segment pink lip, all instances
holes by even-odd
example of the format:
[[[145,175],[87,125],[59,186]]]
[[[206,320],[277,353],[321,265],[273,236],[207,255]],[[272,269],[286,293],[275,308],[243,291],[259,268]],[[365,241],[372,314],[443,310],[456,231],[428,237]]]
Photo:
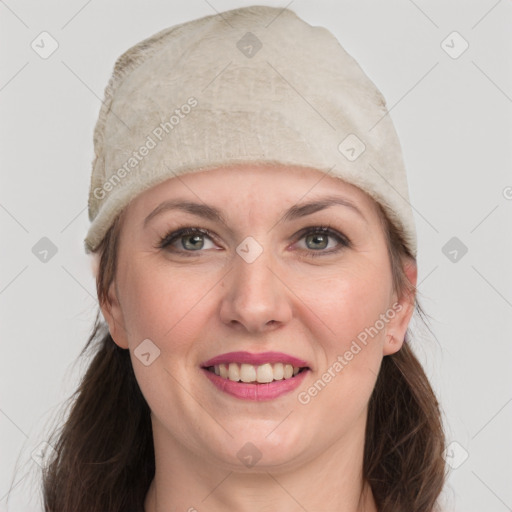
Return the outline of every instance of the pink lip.
[[[261,401],[271,400],[292,391],[298,387],[310,370],[304,370],[292,378],[260,384],[261,383],[249,383],[237,382],[218,376],[214,373],[204,368],[202,370],[206,376],[217,388],[226,393],[237,398],[246,400]]]
[[[290,364],[295,367],[310,367],[307,362],[292,356],[279,352],[273,352],[253,353],[242,351],[232,352],[219,355],[203,363],[200,367],[205,368],[221,364],[238,363],[243,363],[255,365],[261,365],[267,363],[277,363]]]

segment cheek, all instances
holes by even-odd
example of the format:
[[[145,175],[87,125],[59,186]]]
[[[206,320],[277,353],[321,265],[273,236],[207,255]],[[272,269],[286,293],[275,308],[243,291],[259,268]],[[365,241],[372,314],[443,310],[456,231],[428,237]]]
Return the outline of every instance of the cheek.
[[[161,362],[165,361],[165,366],[173,371],[183,371],[184,367],[197,359],[192,353],[199,350],[205,330],[205,323],[210,321],[215,306],[211,298],[215,292],[215,285],[218,281],[218,277],[200,270],[185,272],[170,268],[168,264],[150,263],[142,259],[130,266],[126,273],[122,293],[124,299],[122,307],[130,348],[132,352],[142,340],[149,339],[160,349],[162,357]]]
[[[194,364],[197,359],[198,343],[204,330],[205,321],[212,312],[206,309],[208,305],[207,294],[215,283],[212,277],[193,275],[188,272],[179,272],[162,265],[141,261],[131,265],[126,274],[122,294],[124,299],[122,306],[134,371],[142,391],[153,411],[164,416],[169,409],[176,408],[185,410],[190,406],[187,402],[189,395],[181,391],[181,386],[176,384],[175,377],[188,389],[192,390],[194,382],[190,370],[198,371]],[[158,357],[148,367],[139,362],[136,350],[140,343],[147,339],[151,340],[160,351]]]
[[[389,305],[392,287],[391,276],[386,273],[387,269],[383,267],[373,267],[361,265],[323,276],[319,279],[309,280],[301,285],[300,294],[324,326],[330,346],[334,349],[338,350],[342,349],[362,332],[374,325],[379,318],[386,310]]]
[[[386,324],[381,319],[388,309],[392,290],[391,279],[385,272],[385,268],[372,270],[362,267],[335,277],[309,284],[302,289],[315,314],[321,321],[315,337],[322,353],[314,388],[305,389],[307,396],[303,395],[303,404],[311,397],[325,414],[339,414],[340,403],[350,416],[349,409],[355,414],[363,410],[374,386],[383,355],[383,344],[386,338]]]

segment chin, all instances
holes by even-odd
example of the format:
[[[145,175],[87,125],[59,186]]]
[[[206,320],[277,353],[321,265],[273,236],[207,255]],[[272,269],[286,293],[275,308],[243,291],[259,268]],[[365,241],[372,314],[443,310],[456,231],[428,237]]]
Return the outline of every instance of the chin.
[[[292,435],[289,428],[285,429],[280,427],[276,429],[276,425],[268,429],[268,422],[265,422],[265,428],[257,428],[246,421],[244,429],[239,431],[225,443],[222,453],[218,453],[214,456],[219,460],[220,465],[231,471],[239,471],[257,472],[291,468],[300,459],[305,458],[310,444],[306,439],[301,439],[299,435]]]

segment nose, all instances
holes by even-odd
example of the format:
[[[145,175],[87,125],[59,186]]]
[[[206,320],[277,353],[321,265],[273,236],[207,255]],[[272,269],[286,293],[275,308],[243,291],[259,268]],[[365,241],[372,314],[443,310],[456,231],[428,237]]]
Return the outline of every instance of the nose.
[[[289,322],[293,315],[291,294],[270,251],[264,250],[255,261],[249,263],[237,254],[233,260],[233,268],[227,274],[224,279],[225,294],[222,299],[220,311],[221,320],[229,326],[252,333],[265,332],[272,329],[276,329]]]

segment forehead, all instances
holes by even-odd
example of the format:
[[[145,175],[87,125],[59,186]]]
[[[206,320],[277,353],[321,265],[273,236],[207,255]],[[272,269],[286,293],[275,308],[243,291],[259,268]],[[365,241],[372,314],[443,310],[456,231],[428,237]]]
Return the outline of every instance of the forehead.
[[[270,208],[278,210],[287,205],[303,203],[325,195],[338,196],[356,205],[359,209],[378,214],[377,206],[374,200],[363,190],[338,178],[330,176],[328,170],[324,172],[317,169],[266,163],[268,164],[245,164],[213,167],[175,176],[139,194],[130,204],[128,208],[132,214],[142,214],[157,206],[163,201],[176,197],[185,198],[198,203],[214,204],[224,210],[243,205]]]

